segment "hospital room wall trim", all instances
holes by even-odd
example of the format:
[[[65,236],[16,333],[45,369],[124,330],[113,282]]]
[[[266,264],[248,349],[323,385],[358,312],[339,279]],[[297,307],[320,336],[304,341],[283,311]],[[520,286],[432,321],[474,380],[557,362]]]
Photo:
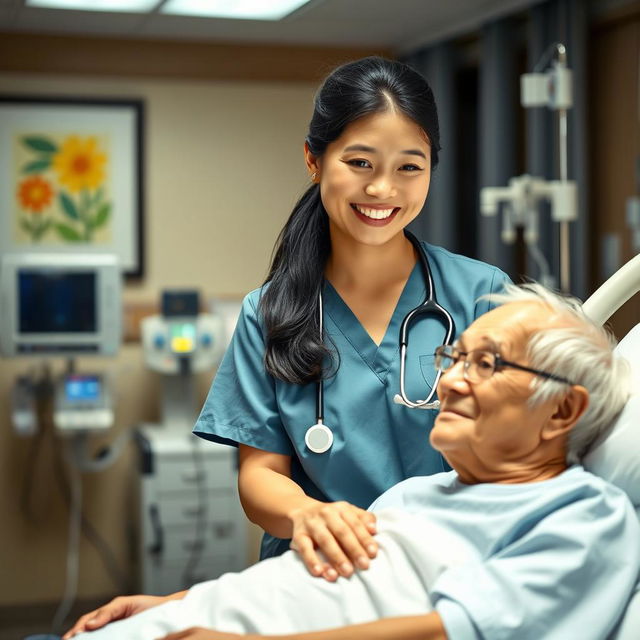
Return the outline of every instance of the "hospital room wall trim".
[[[94,76],[120,76],[166,78],[182,78],[206,80],[299,82],[316,82],[338,63],[372,54],[391,55],[389,50],[382,48],[333,48],[292,46],[228,44],[163,40],[64,36],[0,31],[0,71],[13,72],[72,74],[86,74]]]

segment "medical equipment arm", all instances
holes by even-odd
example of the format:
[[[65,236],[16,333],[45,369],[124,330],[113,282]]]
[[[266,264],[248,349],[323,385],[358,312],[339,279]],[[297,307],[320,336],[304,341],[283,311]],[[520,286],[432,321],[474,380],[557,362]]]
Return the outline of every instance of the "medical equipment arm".
[[[299,552],[310,573],[334,581],[339,575],[348,576],[353,572],[352,564],[361,569],[368,568],[370,558],[375,556],[377,546],[371,535],[375,532],[375,516],[347,502],[325,503],[309,497],[290,477],[290,457],[263,451],[244,445],[239,445],[240,458],[239,489],[242,504],[248,517],[272,535],[282,538],[292,538],[292,548]],[[318,555],[318,549],[327,557],[328,563],[321,561]]]

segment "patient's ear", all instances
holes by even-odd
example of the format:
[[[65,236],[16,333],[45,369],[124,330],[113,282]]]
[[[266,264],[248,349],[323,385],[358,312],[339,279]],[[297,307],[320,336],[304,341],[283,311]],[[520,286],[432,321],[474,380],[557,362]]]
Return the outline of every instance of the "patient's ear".
[[[580,385],[573,385],[565,395],[558,400],[554,412],[550,417],[541,434],[543,439],[550,440],[561,435],[567,435],[587,409],[589,402],[589,394],[586,388]]]

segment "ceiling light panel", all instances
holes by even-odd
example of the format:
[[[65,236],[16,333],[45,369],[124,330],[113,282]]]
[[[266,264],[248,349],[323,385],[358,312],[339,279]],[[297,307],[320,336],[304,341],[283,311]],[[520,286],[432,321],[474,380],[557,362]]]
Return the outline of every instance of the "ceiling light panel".
[[[26,0],[26,6],[31,7],[58,9],[67,9],[89,11],[116,12],[129,12],[144,13],[154,8],[158,5],[160,0]]]
[[[161,8],[161,13],[206,17],[261,20],[279,20],[310,1],[308,0],[168,0]]]

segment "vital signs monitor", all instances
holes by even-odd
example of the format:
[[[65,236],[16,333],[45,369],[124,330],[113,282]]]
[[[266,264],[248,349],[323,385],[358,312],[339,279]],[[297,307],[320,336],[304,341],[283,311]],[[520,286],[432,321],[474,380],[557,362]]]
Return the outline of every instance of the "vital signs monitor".
[[[55,355],[69,357],[84,355],[115,355],[120,345],[122,331],[121,272],[116,255],[93,253],[46,253],[26,252],[4,255],[0,264],[0,353],[5,356],[41,355]]]

